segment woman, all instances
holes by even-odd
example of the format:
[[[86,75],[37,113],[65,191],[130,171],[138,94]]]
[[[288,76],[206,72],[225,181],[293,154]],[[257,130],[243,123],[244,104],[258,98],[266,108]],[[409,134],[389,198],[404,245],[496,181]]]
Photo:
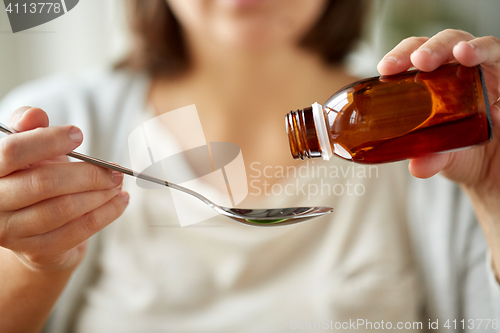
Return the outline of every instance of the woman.
[[[273,230],[245,228],[220,219],[223,228],[180,229],[147,227],[158,221],[175,218],[163,192],[147,192],[126,179],[122,187],[132,194],[129,208],[119,221],[105,230],[90,248],[83,270],[77,273],[53,318],[51,331],[66,331],[70,325],[75,331],[275,332],[304,327],[304,323],[327,319],[342,323],[364,318],[371,322],[422,322],[425,328],[429,319],[490,319],[500,298],[495,280],[488,286],[485,241],[468,218],[467,206],[459,217],[447,215],[462,198],[439,179],[409,193],[441,204],[436,208],[409,215],[422,218],[407,231],[405,214],[416,207],[404,205],[409,186],[400,163],[380,167],[378,178],[357,179],[366,188],[363,196],[319,196],[315,198],[250,195],[243,204],[250,206],[320,203],[338,208],[334,216],[312,223]],[[145,119],[195,103],[208,141],[235,142],[241,147],[248,171],[254,161],[270,167],[302,165],[290,160],[281,126],[286,111],[326,99],[334,91],[353,80],[339,63],[359,34],[362,6],[360,1],[335,0],[293,1],[231,1],[139,0],[130,2],[138,45],[120,70],[96,74],[84,80],[57,79],[22,88],[3,103],[2,112],[11,112],[21,104],[41,107],[51,115],[51,125],[78,124],[87,136],[81,151],[126,164],[126,135]],[[73,273],[84,258],[88,238],[122,215],[130,197],[121,187],[123,176],[83,163],[69,165],[64,155],[83,144],[82,131],[72,125],[49,126],[47,115],[41,109],[26,107],[14,111],[10,125],[22,133],[0,139],[0,214],[1,276],[3,281],[0,326],[3,331],[36,331],[42,326]],[[495,174],[500,156],[498,146],[499,102],[491,104],[495,136],[490,144],[474,149],[413,159],[409,168],[416,177],[429,177],[439,172],[460,185],[471,199],[491,253],[493,270],[500,276],[500,252],[497,228],[500,179]],[[405,40],[381,60],[378,69],[383,74],[399,73],[413,66],[428,72],[451,60],[468,66],[483,65],[491,102],[500,98],[499,79],[500,40],[492,37],[475,38],[464,31],[446,30],[431,38],[413,37]],[[434,244],[446,242],[468,258],[457,258]],[[439,233],[428,235],[425,223],[439,221]],[[265,172],[248,175],[264,183]],[[175,124],[163,124],[166,132],[175,133]],[[409,237],[415,242],[418,251],[413,258]],[[335,160],[336,165],[347,167],[347,163]],[[458,237],[454,230],[467,230]],[[367,325],[357,329],[371,331]],[[281,181],[275,176],[269,183]],[[441,196],[434,200],[432,191]]]

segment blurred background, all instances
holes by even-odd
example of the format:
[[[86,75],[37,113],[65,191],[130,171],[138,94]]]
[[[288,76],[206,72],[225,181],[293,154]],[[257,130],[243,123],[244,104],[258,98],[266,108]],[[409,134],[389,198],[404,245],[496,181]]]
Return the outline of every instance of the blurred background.
[[[13,34],[10,27],[4,5],[0,3],[0,99],[12,88],[24,82],[48,75],[64,72],[81,72],[97,66],[106,66],[119,59],[127,52],[130,40],[127,28],[124,0],[81,0],[75,8],[60,18],[29,30]],[[500,38],[500,0],[368,0],[372,6],[369,23],[366,27],[363,40],[349,59],[349,67],[354,74],[360,76],[376,75],[376,64],[383,55],[405,37],[416,35],[430,36],[443,29],[452,28],[465,30],[477,36],[492,35]]]

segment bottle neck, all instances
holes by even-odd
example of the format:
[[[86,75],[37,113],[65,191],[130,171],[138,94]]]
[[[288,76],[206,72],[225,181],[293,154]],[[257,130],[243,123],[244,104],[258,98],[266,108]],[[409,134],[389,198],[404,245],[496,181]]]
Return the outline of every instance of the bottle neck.
[[[315,125],[313,111],[313,107],[308,107],[306,108],[288,113],[286,117],[286,124],[290,147],[292,155],[294,159],[317,158],[322,156],[322,152]]]

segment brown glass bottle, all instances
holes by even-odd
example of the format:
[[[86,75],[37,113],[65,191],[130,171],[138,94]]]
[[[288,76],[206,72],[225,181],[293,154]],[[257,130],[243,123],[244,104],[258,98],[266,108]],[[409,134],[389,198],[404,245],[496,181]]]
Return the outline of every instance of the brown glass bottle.
[[[347,86],[336,93],[322,106],[316,103],[309,107],[287,114],[286,122],[289,141],[292,154],[295,159],[322,157],[328,160],[333,154],[355,162],[371,164],[391,162],[419,156],[430,153],[448,151],[480,144],[489,141],[492,135],[489,107],[486,90],[480,66],[467,67],[456,64],[442,66],[433,72],[409,71],[398,75],[377,77],[361,80]]]

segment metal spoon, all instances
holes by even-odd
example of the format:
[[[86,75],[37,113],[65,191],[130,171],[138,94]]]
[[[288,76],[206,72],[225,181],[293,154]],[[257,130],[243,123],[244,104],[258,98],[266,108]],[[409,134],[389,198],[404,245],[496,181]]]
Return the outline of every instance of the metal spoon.
[[[334,208],[326,207],[295,207],[276,209],[256,209],[234,208],[229,208],[218,205],[200,194],[187,188],[141,173],[132,170],[106,161],[75,152],[70,152],[68,156],[96,165],[113,170],[154,183],[158,184],[189,194],[200,200],[220,214],[228,217],[238,222],[246,225],[264,227],[288,225],[295,224],[319,217],[332,212]],[[14,134],[18,132],[0,123],[0,131],[9,134]]]

